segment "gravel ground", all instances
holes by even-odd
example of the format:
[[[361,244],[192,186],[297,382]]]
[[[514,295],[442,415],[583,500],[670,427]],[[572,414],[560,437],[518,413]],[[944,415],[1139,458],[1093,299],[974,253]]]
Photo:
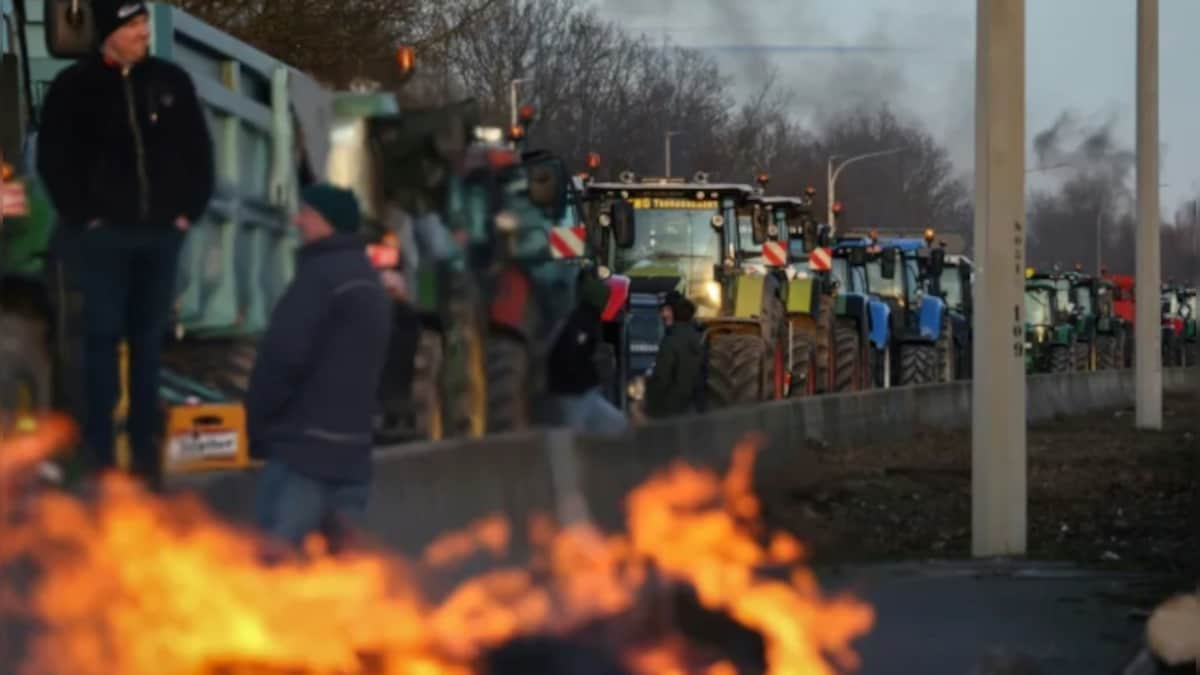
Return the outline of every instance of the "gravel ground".
[[[1168,397],[1165,402],[1165,430],[1157,433],[1134,431],[1132,408],[1031,426],[1028,438],[1030,469],[1029,481],[1030,559],[1074,562],[1088,566],[1196,577],[1200,571],[1200,464],[1197,457],[1200,428],[1200,401],[1190,397]],[[821,466],[815,475],[787,477],[787,489],[766,488],[766,515],[771,525],[791,530],[811,544],[814,563],[968,557],[970,545],[970,432],[930,432],[909,441],[868,447],[816,448]]]

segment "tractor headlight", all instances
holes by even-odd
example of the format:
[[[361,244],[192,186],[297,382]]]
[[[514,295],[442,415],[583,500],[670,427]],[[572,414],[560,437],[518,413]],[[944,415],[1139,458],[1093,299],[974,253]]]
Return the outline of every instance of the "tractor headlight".
[[[627,386],[627,393],[629,398],[634,401],[643,401],[645,397],[646,382],[644,376],[637,376],[630,381]]]
[[[721,284],[715,281],[707,281],[704,286],[704,292],[705,296],[713,305],[720,306],[723,294]]]

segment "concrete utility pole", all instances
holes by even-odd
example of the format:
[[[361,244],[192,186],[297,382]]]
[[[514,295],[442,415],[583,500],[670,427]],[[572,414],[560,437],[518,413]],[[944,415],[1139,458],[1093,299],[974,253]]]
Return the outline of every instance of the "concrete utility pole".
[[[672,178],[672,144],[671,139],[675,136],[683,134],[683,131],[668,131],[664,133],[665,143],[665,147],[664,151],[665,155],[665,171],[664,178]]]
[[[842,162],[835,168],[834,161],[841,158],[841,155],[831,155],[827,161],[827,224],[834,227],[834,205],[836,201],[836,184],[842,170],[852,164],[863,160],[895,154],[904,151],[904,146],[891,149],[863,154],[851,157]]]
[[[1158,129],[1159,121],[1158,50],[1159,0],[1139,0],[1137,28],[1137,172],[1138,232],[1136,251],[1135,299],[1136,305],[1135,348],[1136,408],[1136,426],[1140,429],[1158,430],[1162,428],[1162,365],[1160,321],[1161,265]]]
[[[972,552],[977,557],[1025,554],[1027,539],[1027,491],[1026,398],[1024,363],[1025,156],[1025,0],[977,0],[976,159],[975,251],[981,262],[975,293],[976,312],[972,417]]]

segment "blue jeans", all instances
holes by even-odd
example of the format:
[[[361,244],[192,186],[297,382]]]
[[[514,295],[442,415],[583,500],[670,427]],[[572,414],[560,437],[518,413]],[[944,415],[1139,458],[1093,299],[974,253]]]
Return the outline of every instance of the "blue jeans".
[[[279,460],[273,459],[267,461],[259,477],[256,504],[256,517],[259,527],[276,537],[299,547],[308,534],[320,531],[330,534],[330,529],[347,525],[357,528],[365,527],[370,487],[368,482],[335,483],[318,480],[297,472]]]
[[[118,345],[123,337],[129,343],[129,407],[127,423],[134,473],[155,480],[161,471],[157,438],[163,425],[158,405],[162,342],[169,327],[183,233],[169,226],[155,230],[138,230],[107,223],[81,233],[77,243],[78,278],[83,296],[83,358],[86,400],[83,439],[99,469],[115,467],[113,414],[120,392]]]
[[[628,427],[628,421],[624,414],[605,398],[597,387],[578,395],[555,395],[555,402],[558,409],[560,423],[578,432],[599,435],[613,435],[623,433]]]

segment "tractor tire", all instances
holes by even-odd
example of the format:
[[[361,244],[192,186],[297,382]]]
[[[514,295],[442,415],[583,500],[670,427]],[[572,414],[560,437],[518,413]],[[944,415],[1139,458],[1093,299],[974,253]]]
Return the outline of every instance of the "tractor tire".
[[[419,437],[431,440],[441,440],[444,436],[444,430],[440,381],[444,358],[442,335],[437,331],[422,329],[420,335],[415,356],[411,395],[414,430]]]
[[[937,382],[946,383],[953,382],[957,376],[957,356],[952,325],[948,318],[943,317],[939,333],[939,338],[937,342],[937,356],[938,360],[936,378]]]
[[[527,429],[532,425],[532,409],[530,392],[531,366],[527,347],[520,339],[503,334],[492,334],[488,339],[486,364],[487,380],[487,433],[492,434]]]
[[[791,371],[790,386],[788,394],[790,398],[799,398],[809,396],[815,393],[815,361],[814,345],[811,336],[803,333],[793,335],[791,346],[790,355],[792,366]]]
[[[1072,360],[1076,371],[1082,372],[1091,370],[1091,353],[1089,343],[1081,342],[1076,341],[1072,347]]]
[[[723,334],[710,338],[707,386],[707,401],[710,409],[715,409],[758,402],[763,400],[768,353],[767,346],[761,336],[744,334]]]
[[[834,330],[832,325],[834,321],[834,305],[833,298],[829,296],[822,296],[820,300],[820,308],[817,315],[814,346],[815,358],[815,381],[813,389],[817,394],[827,393],[832,390],[831,372],[833,353]]]
[[[1101,335],[1097,337],[1097,370],[1112,370],[1120,367],[1119,362],[1120,355],[1119,351],[1118,338],[1108,335]]]
[[[938,356],[936,346],[929,344],[903,344],[900,348],[900,386],[931,384],[936,381]]]
[[[24,423],[30,417],[49,411],[52,405],[52,361],[45,341],[48,329],[43,321],[10,314],[0,315],[0,433]]]
[[[834,392],[839,393],[856,391],[860,389],[860,353],[859,334],[857,329],[851,322],[838,322],[835,328],[835,334],[836,356],[834,376],[835,380]]]
[[[1067,345],[1054,345],[1050,348],[1049,365],[1050,372],[1055,373],[1066,373],[1075,371],[1073,364],[1073,349]]]
[[[449,438],[469,437],[476,438],[484,436],[487,429],[487,378],[483,332],[469,321],[462,322],[462,328],[447,338],[445,361],[448,371],[442,379],[444,392],[443,401],[445,436]]]

